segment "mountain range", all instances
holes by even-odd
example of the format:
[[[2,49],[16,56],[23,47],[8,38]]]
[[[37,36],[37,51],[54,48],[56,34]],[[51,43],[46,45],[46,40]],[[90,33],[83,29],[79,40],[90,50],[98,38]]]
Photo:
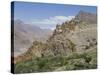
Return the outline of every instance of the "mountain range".
[[[51,30],[47,29],[42,29],[34,25],[28,24],[26,24],[20,20],[15,20],[14,23],[14,57],[15,57],[27,51],[27,49],[31,46],[33,41],[38,40],[44,42],[45,42],[48,37],[50,36],[51,32]]]
[[[78,53],[82,53],[89,50],[96,48],[97,44],[97,15],[95,14],[82,11],[80,11],[75,17],[75,18],[70,21],[67,21],[60,25],[57,25],[55,30],[52,32],[52,36],[51,34],[46,41],[47,42],[42,42],[37,40],[33,41],[32,45],[31,46],[26,52],[21,55],[20,54],[17,58],[16,57],[14,62],[16,63],[21,61],[25,61],[31,59],[33,59],[37,57],[55,56],[63,56],[67,55],[71,53],[77,52]],[[30,34],[28,37],[29,38]]]

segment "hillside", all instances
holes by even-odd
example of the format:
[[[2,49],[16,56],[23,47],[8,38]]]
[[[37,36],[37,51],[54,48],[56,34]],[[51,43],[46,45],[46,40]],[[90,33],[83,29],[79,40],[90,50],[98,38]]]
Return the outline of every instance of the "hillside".
[[[33,67],[26,66],[28,67],[28,73],[29,72],[35,72],[52,71],[70,70],[79,69],[85,69],[96,68],[97,59],[96,61],[97,55],[96,51],[97,49],[97,22],[95,21],[93,21],[92,25],[91,22],[93,20],[97,17],[93,17],[92,17],[93,15],[90,13],[87,14],[87,12],[79,12],[76,16],[75,18],[70,21],[67,21],[60,25],[57,25],[55,31],[54,29],[53,33],[46,42],[34,41],[32,45],[28,50],[27,52],[19,56],[20,57],[15,58],[16,69],[15,71],[16,73],[20,72],[21,73],[18,69],[22,66],[25,65],[30,62]],[[24,69],[26,67],[24,67],[22,73],[23,72],[27,72],[27,70]],[[87,17],[87,19],[85,19],[86,15]],[[38,62],[37,65],[35,62]],[[89,18],[92,18],[92,20]],[[32,68],[34,67],[35,67],[36,68]],[[36,66],[34,65],[36,64]]]

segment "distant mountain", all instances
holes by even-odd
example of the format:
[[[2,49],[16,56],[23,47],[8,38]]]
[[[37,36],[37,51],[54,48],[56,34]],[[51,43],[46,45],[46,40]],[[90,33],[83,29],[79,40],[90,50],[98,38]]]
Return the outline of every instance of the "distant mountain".
[[[46,29],[47,30],[43,29],[45,30],[38,28],[40,27],[38,27],[34,25],[26,24],[24,23],[20,20],[15,20],[14,23],[14,56],[17,56],[25,52],[26,50],[27,52],[27,49],[31,46],[33,41],[35,40],[39,40],[40,41],[45,42],[47,38],[48,38],[51,33],[51,31]]]
[[[90,24],[97,24],[97,14],[87,12],[81,11],[76,15],[75,20],[77,20],[89,23]]]

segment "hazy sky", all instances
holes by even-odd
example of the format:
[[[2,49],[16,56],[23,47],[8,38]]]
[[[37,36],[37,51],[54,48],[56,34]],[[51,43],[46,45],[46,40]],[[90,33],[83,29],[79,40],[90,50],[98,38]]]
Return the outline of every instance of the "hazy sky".
[[[52,29],[54,29],[57,23],[62,23],[66,21],[67,20],[69,20],[73,18],[80,10],[93,13],[96,13],[97,10],[95,6],[83,6],[75,5],[59,4],[49,4],[41,3],[21,2],[15,2],[14,5],[14,16],[15,16],[14,18],[15,20],[18,19],[22,20],[23,22],[32,24],[41,27],[39,28],[49,29],[47,28]]]

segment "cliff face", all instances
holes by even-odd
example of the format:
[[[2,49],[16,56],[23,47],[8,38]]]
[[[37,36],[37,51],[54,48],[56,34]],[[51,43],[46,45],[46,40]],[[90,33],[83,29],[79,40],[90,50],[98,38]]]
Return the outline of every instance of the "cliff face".
[[[20,56],[15,59],[19,61],[23,60],[34,59],[36,57],[54,56],[60,56],[58,55],[62,56],[67,55],[73,52],[75,52],[79,53],[84,52],[92,48],[96,47],[97,43],[97,25],[96,27],[97,23],[96,25],[97,21],[96,23],[95,21],[94,24],[91,24],[90,21],[91,16],[93,20],[94,21],[95,17],[92,17],[93,16],[91,13],[88,13],[89,17],[88,16],[86,21],[85,18],[87,15],[87,13],[83,12],[82,12],[78,14],[79,15],[75,17],[75,18],[68,22],[67,21],[64,23],[60,25],[57,25],[56,28],[53,33],[46,42],[46,43],[39,42],[37,41],[33,42],[33,45],[29,48],[27,52]]]

